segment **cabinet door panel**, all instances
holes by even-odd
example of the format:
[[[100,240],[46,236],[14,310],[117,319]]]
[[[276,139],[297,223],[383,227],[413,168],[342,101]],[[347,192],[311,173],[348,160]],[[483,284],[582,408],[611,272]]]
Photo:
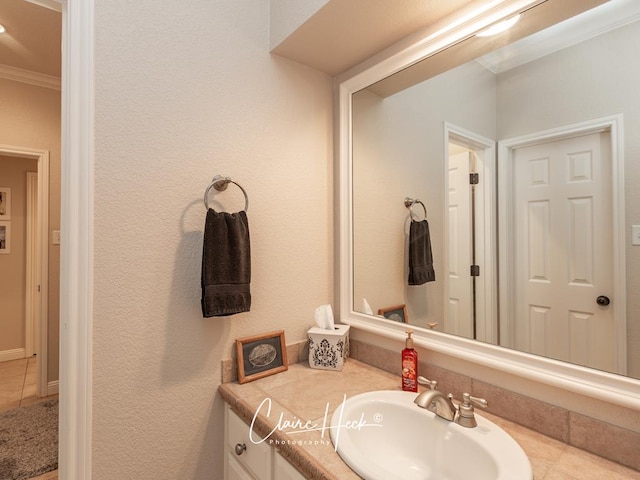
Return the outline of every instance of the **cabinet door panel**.
[[[226,425],[226,442],[225,449],[228,453],[228,461],[232,458],[242,465],[253,476],[258,479],[268,480],[270,478],[271,466],[271,448],[266,442],[257,444],[252,442],[249,435],[249,426],[244,423],[229,407],[225,407]],[[247,448],[238,456],[235,452],[236,445],[243,445]]]
[[[278,452],[274,450],[273,467],[273,478],[279,480],[303,480],[306,478],[294,467]]]
[[[227,453],[227,465],[228,469],[225,476],[225,480],[256,480],[248,474],[234,457],[234,453]]]

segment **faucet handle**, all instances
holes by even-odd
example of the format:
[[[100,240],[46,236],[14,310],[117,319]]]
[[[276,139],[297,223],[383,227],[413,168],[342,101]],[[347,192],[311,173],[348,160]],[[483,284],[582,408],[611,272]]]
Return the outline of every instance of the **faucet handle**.
[[[463,400],[462,407],[469,407],[473,409],[472,404],[482,408],[487,408],[488,404],[487,400],[479,397],[474,397],[467,393],[463,393]]]
[[[432,390],[436,390],[438,381],[433,380],[429,380],[426,378],[422,376],[418,376],[418,382],[419,384],[428,386]]]
[[[458,415],[456,419],[456,422],[463,427],[472,428],[477,426],[477,422],[474,413],[474,405],[483,408],[487,408],[488,404],[487,400],[478,397],[474,397],[467,393],[463,393],[463,400],[458,409]]]

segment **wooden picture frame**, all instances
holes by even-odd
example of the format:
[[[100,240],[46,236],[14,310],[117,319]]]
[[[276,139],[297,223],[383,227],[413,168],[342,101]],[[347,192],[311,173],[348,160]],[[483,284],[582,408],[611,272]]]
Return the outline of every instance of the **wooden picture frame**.
[[[11,188],[7,187],[0,187],[0,221],[9,220],[11,219]]]
[[[238,382],[241,384],[255,380],[284,371],[288,369],[287,355],[284,330],[280,330],[265,334],[239,339],[236,340],[237,361],[238,369]]]
[[[379,309],[377,314],[382,316],[386,319],[402,323],[407,323],[408,321],[406,309],[406,304],[403,304]]]

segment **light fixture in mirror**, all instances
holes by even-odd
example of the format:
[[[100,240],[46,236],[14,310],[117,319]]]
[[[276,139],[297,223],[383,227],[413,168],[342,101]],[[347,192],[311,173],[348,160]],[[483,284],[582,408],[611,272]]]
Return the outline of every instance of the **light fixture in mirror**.
[[[539,47],[552,48],[538,36],[487,56],[494,45],[471,35],[496,21],[496,12],[487,11],[443,35],[404,50],[341,83],[341,319],[359,328],[400,339],[404,326],[364,313],[366,304],[374,312],[388,305],[406,304],[408,321],[420,328],[418,343],[449,354],[502,367],[522,375],[535,369],[538,380],[583,391],[586,384],[591,395],[627,405],[639,403],[626,393],[638,388],[636,380],[571,365],[575,363],[637,377],[640,373],[640,353],[631,348],[640,331],[625,314],[625,283],[638,284],[633,276],[626,282],[624,260],[632,261],[637,254],[625,243],[625,225],[640,215],[633,208],[640,200],[624,196],[622,123],[640,112],[639,100],[626,97],[640,78],[640,69],[610,52],[621,52],[624,43],[636,44],[640,32],[625,13],[626,26],[579,45],[577,35],[570,36],[573,46],[543,57]],[[506,174],[502,167],[527,152],[518,149],[534,143],[534,132],[545,145],[564,137],[592,135],[598,142],[591,152],[615,157],[602,160],[603,170],[584,146],[570,148],[568,171],[579,188],[597,178],[599,187],[608,185],[609,210],[603,211],[602,200],[583,190],[565,193],[566,218],[552,221],[573,228],[561,242],[551,234],[550,198],[517,196],[527,190],[513,182],[543,183],[555,176],[537,151]],[[407,285],[409,213],[402,203],[405,196],[420,200],[427,205],[436,280],[417,287]],[[502,19],[525,12],[509,37],[520,39],[545,25],[604,2],[560,2],[551,0],[534,8],[502,9]],[[559,321],[550,316],[549,295],[557,297],[554,304],[568,296],[547,279],[555,266],[574,275],[569,282],[587,301],[588,307],[568,302]],[[595,285],[603,266],[609,268],[610,286]],[[611,74],[614,67],[639,75],[635,81]],[[480,184],[469,188],[469,167],[479,170]],[[509,350],[476,340],[548,356],[553,360]],[[527,302],[515,299],[539,294],[539,287],[547,287],[546,297],[533,297]],[[534,275],[519,284],[518,269]],[[457,179],[467,179],[466,189],[456,188]],[[556,249],[555,242],[570,246],[567,253]],[[609,297],[609,305],[599,304],[599,297]],[[467,62],[479,52],[485,58]],[[618,84],[606,87],[607,76]],[[617,99],[613,104],[604,102],[611,95]],[[627,167],[627,182],[635,172]],[[568,14],[570,3],[578,10]],[[498,230],[498,223],[512,230]],[[625,0],[613,0],[605,8]],[[627,137],[624,146],[634,148]],[[585,69],[595,66],[598,74]]]
[[[479,37],[488,37],[501,34],[511,28],[517,23],[521,16],[522,15],[518,14],[508,19],[502,21],[496,24],[491,26],[484,30],[476,34]]]

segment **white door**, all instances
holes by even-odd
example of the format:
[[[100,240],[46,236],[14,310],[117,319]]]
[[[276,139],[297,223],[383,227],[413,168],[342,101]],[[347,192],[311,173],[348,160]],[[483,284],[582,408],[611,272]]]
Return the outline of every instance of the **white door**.
[[[449,155],[448,180],[448,224],[449,228],[448,243],[448,300],[447,317],[445,323],[446,332],[470,338],[474,338],[473,323],[473,303],[472,280],[470,273],[470,267],[472,263],[471,198],[471,190],[469,180],[472,153],[467,151]]]
[[[562,140],[516,149],[513,156],[513,246],[515,299],[514,304],[514,339],[516,348],[553,358],[609,371],[616,371],[616,331],[613,312],[613,273],[612,207],[610,143],[609,133],[593,133]],[[608,297],[612,305],[598,305],[597,297]]]

